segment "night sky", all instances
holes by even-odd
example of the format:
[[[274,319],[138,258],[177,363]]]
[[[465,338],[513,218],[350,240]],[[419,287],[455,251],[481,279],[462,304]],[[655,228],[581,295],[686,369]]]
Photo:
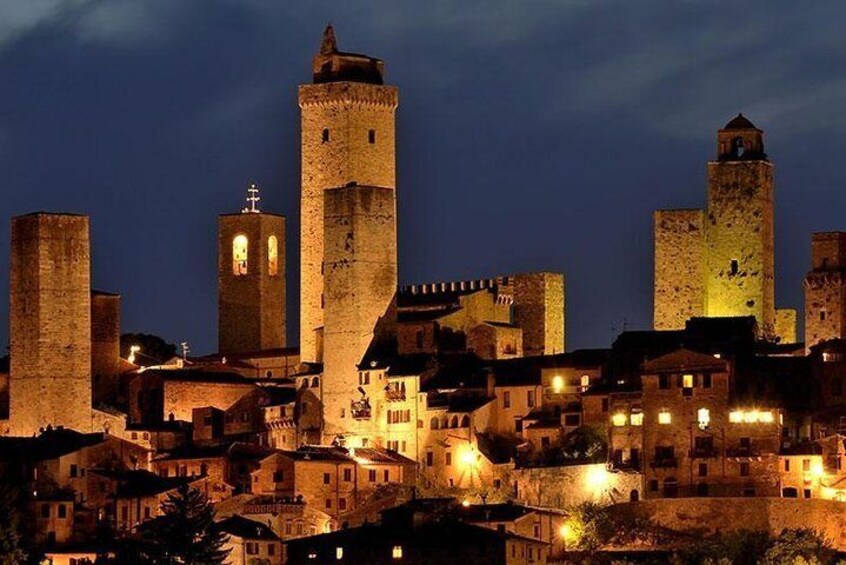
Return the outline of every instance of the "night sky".
[[[802,278],[809,265],[810,232],[845,229],[846,76],[844,72],[846,4],[835,2],[655,2],[545,1],[306,2],[261,0],[0,0],[0,327],[0,344],[8,341],[9,217],[36,210],[80,212],[92,215],[93,286],[123,294],[123,331],[155,332],[174,342],[188,340],[196,354],[216,347],[216,216],[240,209],[248,182],[261,184],[263,210],[288,216],[289,336],[297,337],[299,153],[296,85],[310,81],[310,65],[326,22],[334,23],[340,48],[385,59],[388,83],[399,86],[398,169],[400,283],[476,278],[527,270],[561,270],[567,275],[568,348],[606,346],[623,327],[648,329],[651,319],[652,250],[651,214],[654,209],[705,205],[705,161],[714,157],[716,131],[740,110],[766,132],[767,151],[776,165],[776,292],[779,306],[802,308]]]

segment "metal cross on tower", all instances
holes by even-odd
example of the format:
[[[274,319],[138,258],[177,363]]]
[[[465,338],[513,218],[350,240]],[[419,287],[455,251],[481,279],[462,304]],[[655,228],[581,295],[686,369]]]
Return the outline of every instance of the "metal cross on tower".
[[[246,198],[247,203],[248,203],[246,207],[242,209],[242,213],[260,213],[260,209],[258,208],[257,204],[261,199],[259,195],[259,189],[253,182],[249,187],[247,191],[248,194]]]

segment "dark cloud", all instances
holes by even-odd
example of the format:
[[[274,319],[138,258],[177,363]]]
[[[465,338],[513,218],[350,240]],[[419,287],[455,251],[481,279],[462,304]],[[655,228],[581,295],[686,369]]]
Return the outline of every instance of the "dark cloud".
[[[705,193],[705,161],[713,155],[715,130],[739,110],[767,130],[769,152],[777,167],[777,294],[782,305],[799,306],[810,231],[841,228],[846,194],[840,187],[840,155],[846,147],[841,109],[846,93],[842,65],[845,38],[840,28],[846,9],[835,3],[757,2],[589,2],[585,1],[279,2],[260,0],[42,0],[0,3],[0,231],[7,235],[10,215],[38,209],[82,211],[92,214],[95,285],[124,294],[124,328],[192,342],[195,352],[215,347],[215,214],[238,210],[248,180],[262,183],[265,208],[288,215],[289,295],[297,296],[298,115],[295,85],[308,80],[310,60],[326,21],[334,22],[342,48],[385,58],[389,81],[402,88],[398,124],[401,278],[403,282],[472,277],[528,269],[562,269],[568,276],[569,333],[571,346],[605,345],[621,327],[648,327],[651,309],[651,213],[654,208],[703,205]],[[0,237],[0,264],[8,264],[8,235]],[[8,295],[8,271],[0,273],[0,294]],[[9,314],[2,300],[0,318]]]

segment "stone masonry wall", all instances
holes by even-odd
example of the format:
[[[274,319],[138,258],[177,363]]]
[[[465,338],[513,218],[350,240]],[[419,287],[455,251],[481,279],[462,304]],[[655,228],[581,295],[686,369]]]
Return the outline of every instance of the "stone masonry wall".
[[[774,289],[773,165],[765,160],[708,162],[708,214],[706,230],[708,247],[707,268],[706,314],[713,317],[755,315],[763,334],[773,334],[775,321]]]
[[[219,352],[224,353],[251,352],[284,347],[286,343],[285,217],[262,213],[239,213],[219,216],[218,277],[219,323]],[[245,235],[248,240],[247,275],[237,275],[233,274],[233,239],[238,235]],[[277,240],[277,270],[275,275],[271,275],[269,269],[269,239],[273,235]]]
[[[10,323],[11,331],[10,424],[12,434],[29,436],[48,425],[63,426],[83,432],[91,431],[92,424],[91,395],[91,322],[89,224],[87,216],[62,214],[34,213],[12,219],[10,295],[11,299]]]
[[[120,360],[120,338],[121,322],[120,295],[97,292],[92,292],[91,297],[91,332],[92,340],[91,359],[93,383],[93,399],[95,403],[103,403],[114,406],[118,393],[118,376]]]
[[[299,104],[301,111],[301,233],[300,346],[302,361],[321,361],[318,329],[323,326],[324,194],[325,189],[345,186],[350,183],[395,189],[395,111],[398,104],[397,87],[347,82],[334,83],[301,85],[299,89]]]
[[[387,188],[354,185],[327,190],[325,204],[325,282],[324,373],[322,383],[322,396],[324,411],[324,438],[331,438],[338,434],[368,434],[376,425],[370,420],[353,420],[350,407],[351,401],[360,400],[358,365],[376,335],[377,323],[390,317],[397,287],[397,255],[395,190]]]
[[[528,356],[561,353],[565,351],[565,283],[563,274],[547,272],[514,274],[514,314],[515,322],[523,331],[523,353]]]
[[[846,280],[843,275],[846,270],[846,232],[829,232],[812,234],[812,269],[807,274],[804,281],[805,295],[805,340],[806,351],[819,342],[846,336]]]
[[[654,306],[653,325],[656,330],[682,329],[689,318],[704,315],[705,289],[704,273],[705,252],[704,214],[702,210],[659,210],[654,213]]]

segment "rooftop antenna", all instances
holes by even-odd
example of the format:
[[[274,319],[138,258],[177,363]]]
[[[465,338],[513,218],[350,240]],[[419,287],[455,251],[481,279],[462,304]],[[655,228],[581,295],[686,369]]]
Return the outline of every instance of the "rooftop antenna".
[[[242,209],[241,213],[260,213],[260,210],[257,205],[261,199],[259,195],[259,189],[255,183],[251,183],[247,191],[247,195],[246,200],[248,205]]]
[[[188,353],[190,352],[190,348],[188,343],[187,341],[183,341],[182,343],[181,341],[182,356],[183,360],[187,360]]]

